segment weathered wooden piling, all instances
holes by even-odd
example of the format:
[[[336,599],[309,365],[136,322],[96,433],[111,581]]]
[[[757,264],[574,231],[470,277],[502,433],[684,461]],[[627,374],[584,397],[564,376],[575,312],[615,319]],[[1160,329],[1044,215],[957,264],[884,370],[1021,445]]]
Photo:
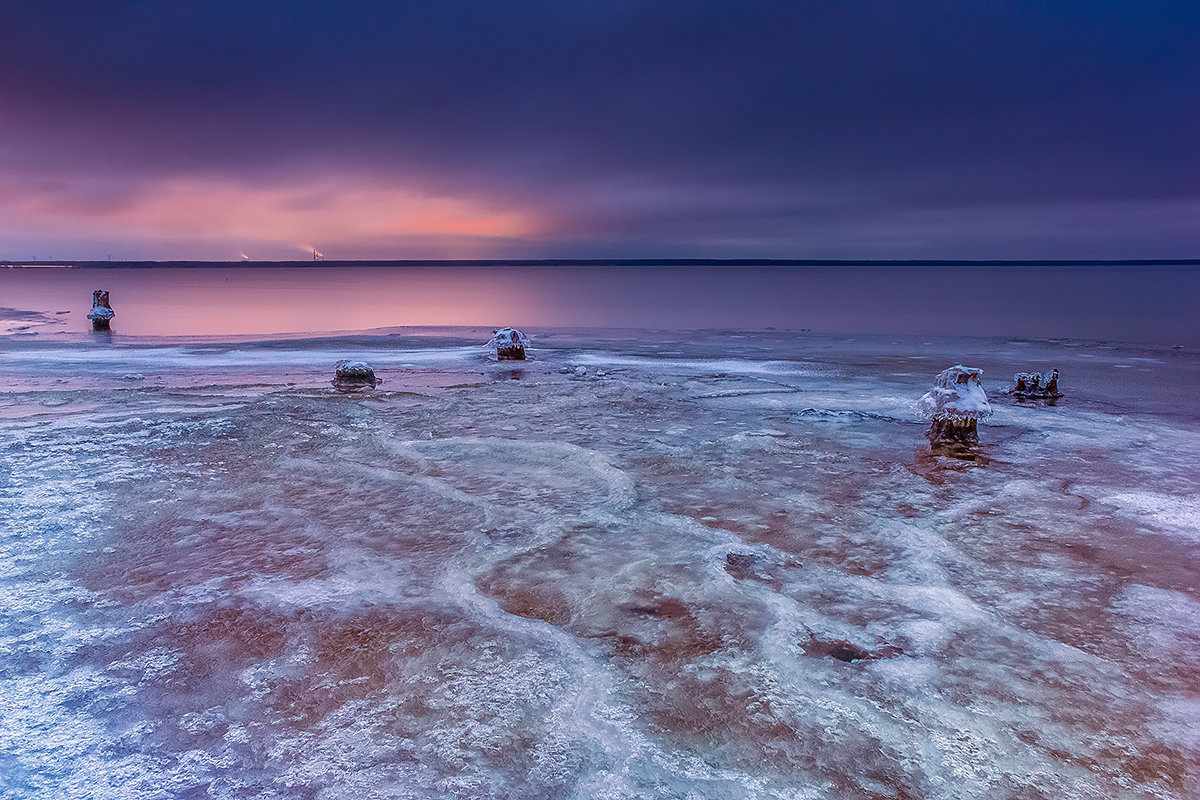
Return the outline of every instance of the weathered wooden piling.
[[[927,435],[932,445],[949,445],[970,446],[978,443],[978,421],[991,415],[991,409],[981,383],[982,369],[956,365],[944,371],[937,376],[934,387],[917,401],[917,410],[931,422]]]
[[[92,321],[93,330],[100,331],[106,331],[110,329],[110,321],[116,315],[110,304],[109,291],[97,289],[93,293],[93,307],[86,317]]]
[[[488,346],[496,348],[497,360],[526,360],[525,348],[528,344],[528,339],[520,330],[510,327],[507,327],[494,331]]]
[[[335,374],[331,383],[338,390],[344,392],[356,392],[374,388],[383,381],[377,378],[372,367],[364,361],[339,360],[335,365]]]

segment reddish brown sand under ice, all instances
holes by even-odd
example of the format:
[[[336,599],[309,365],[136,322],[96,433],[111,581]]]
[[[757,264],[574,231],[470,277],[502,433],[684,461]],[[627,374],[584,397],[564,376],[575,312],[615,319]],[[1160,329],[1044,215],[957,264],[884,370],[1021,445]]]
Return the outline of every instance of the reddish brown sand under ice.
[[[1200,795],[1200,667],[1189,656],[1200,642],[1200,423],[1177,396],[1145,387],[1198,383],[1196,358],[1167,349],[1080,347],[1070,343],[844,341],[790,334],[596,335],[538,332],[521,367],[494,362],[477,331],[416,337],[360,337],[332,341],[107,349],[108,369],[87,368],[96,346],[10,344],[0,374],[16,388],[0,401],[0,543],[8,564],[0,577],[0,781],[6,797],[427,798],[1188,798]],[[994,411],[971,461],[932,454],[912,402],[959,357],[981,366]],[[997,392],[1010,363],[1060,366],[1067,396],[1053,408],[1020,403]],[[375,391],[343,396],[328,385],[335,356],[368,359],[385,382]]]

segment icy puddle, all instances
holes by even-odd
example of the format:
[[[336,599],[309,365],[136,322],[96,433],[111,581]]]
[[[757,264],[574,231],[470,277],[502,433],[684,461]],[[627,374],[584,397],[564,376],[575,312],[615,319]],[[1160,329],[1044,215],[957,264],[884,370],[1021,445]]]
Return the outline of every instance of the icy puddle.
[[[468,341],[289,344],[276,350],[124,348],[91,359],[84,345],[13,350],[0,368],[10,390],[0,405],[0,798],[896,798],[1197,798],[1200,790],[1200,423],[1188,407],[1200,385],[1195,355],[1055,342],[904,343],[785,334],[659,338],[627,332],[611,339],[535,332],[530,362],[496,363]],[[979,367],[995,412],[971,460],[932,454],[912,405],[941,369],[960,362]],[[1000,395],[1014,370],[1060,368],[1066,397],[1051,407]],[[384,384],[369,394],[339,395],[327,385],[339,357],[371,359]]]

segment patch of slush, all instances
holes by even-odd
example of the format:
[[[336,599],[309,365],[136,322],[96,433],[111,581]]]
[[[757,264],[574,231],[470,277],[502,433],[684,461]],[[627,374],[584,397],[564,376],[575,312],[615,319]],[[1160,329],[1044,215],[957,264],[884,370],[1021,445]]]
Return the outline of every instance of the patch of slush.
[[[648,369],[666,374],[709,374],[728,373],[737,374],[800,375],[829,374],[832,370],[828,366],[806,361],[764,360],[717,358],[706,359],[677,357],[667,358],[656,356],[634,356],[595,351],[585,351],[574,356],[573,361],[583,364],[634,367]]]
[[[1113,493],[1102,498],[1104,502],[1115,507],[1123,515],[1146,522],[1168,534],[1200,543],[1200,497],[1172,495],[1149,491]]]

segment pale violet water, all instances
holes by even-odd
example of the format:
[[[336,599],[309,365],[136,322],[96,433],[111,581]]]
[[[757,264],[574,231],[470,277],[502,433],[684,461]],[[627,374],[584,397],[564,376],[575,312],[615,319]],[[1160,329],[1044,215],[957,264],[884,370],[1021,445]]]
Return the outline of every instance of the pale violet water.
[[[1194,798],[1200,786],[1200,422],[1194,408],[1200,363],[1190,351],[1069,341],[863,337],[778,333],[531,330],[530,361],[496,363],[481,346],[491,329],[447,329],[234,344],[27,336],[0,344],[0,798],[206,798]],[[978,365],[995,411],[973,461],[931,454],[912,404],[945,366]],[[1054,407],[1014,401],[1000,392],[1013,371],[1059,367],[1066,396]],[[368,394],[340,395],[329,386],[334,360],[365,357],[385,382]]]

